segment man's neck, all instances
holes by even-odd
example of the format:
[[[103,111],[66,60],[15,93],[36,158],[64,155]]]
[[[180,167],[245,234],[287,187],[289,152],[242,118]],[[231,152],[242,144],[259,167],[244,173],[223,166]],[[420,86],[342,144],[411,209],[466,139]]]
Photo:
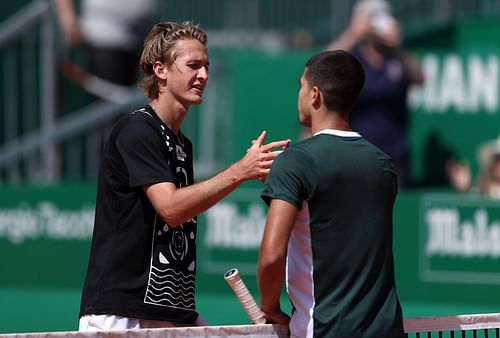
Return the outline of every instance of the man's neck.
[[[325,113],[320,113],[315,116],[315,118],[312,118],[311,125],[311,131],[313,134],[322,130],[327,129],[331,129],[345,131],[353,131],[348,121],[348,118],[341,117],[341,115],[334,112],[323,112]]]
[[[163,100],[160,98],[153,100],[149,103],[150,105],[161,120],[176,134],[178,134],[188,110],[189,107],[186,107],[177,101],[173,100]]]

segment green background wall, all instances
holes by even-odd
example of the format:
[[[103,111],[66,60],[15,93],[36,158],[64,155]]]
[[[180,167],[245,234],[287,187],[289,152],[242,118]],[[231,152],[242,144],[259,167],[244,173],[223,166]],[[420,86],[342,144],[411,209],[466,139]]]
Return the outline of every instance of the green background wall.
[[[0,332],[55,331],[76,329],[80,293],[87,263],[95,194],[95,183],[81,185],[0,187]],[[395,205],[394,248],[398,286],[405,316],[444,315],[500,311],[500,296],[498,289],[500,268],[498,252],[500,217],[496,202],[471,196],[459,196],[420,190],[401,192]],[[430,77],[424,87],[413,92],[411,141],[414,178],[425,183],[442,174],[444,160],[451,150],[475,166],[477,145],[499,135],[498,83],[499,73],[499,29],[494,23],[479,21],[460,21],[436,33],[436,41],[430,36],[416,39],[414,43]],[[314,51],[272,54],[252,51],[240,51],[225,53],[213,51],[212,59],[227,71],[216,83],[219,113],[229,106],[228,114],[221,121],[217,147],[224,162],[228,163],[241,157],[252,140],[264,129],[268,130],[270,140],[285,138],[298,139],[296,98],[304,63]],[[247,183],[200,218],[198,282],[198,308],[212,324],[242,324],[250,321],[222,277],[225,270],[236,267],[240,269],[249,288],[257,296],[254,274],[258,242],[266,210],[259,198],[259,183]],[[492,88],[481,87],[481,81],[471,81],[475,73],[472,69],[479,69]],[[200,127],[200,119],[192,114],[186,129],[188,134]],[[440,236],[443,249],[433,251],[427,247]],[[444,96],[442,90],[450,90],[448,102],[438,104],[434,99]],[[472,93],[480,98],[475,109],[471,109]],[[461,96],[452,91],[462,88]],[[493,99],[483,91],[497,95]],[[195,145],[202,142],[194,136]]]
[[[2,188],[0,206],[0,332],[55,331],[76,330],[80,293],[86,269],[91,232],[95,187],[91,185],[65,185],[49,187]],[[500,223],[500,211],[492,201],[470,197],[438,193],[401,192],[396,202],[394,217],[394,252],[396,263],[397,284],[405,317],[473,313],[497,312],[500,305],[500,294],[497,286],[500,281],[500,243]],[[266,208],[259,198],[260,188],[241,188],[199,218],[197,299],[199,311],[214,325],[250,323],[248,318],[223,278],[223,273],[234,266],[240,270],[245,282],[256,298],[258,296],[255,280],[255,264],[258,253],[258,246],[264,223]],[[470,255],[460,255],[448,250],[431,253],[426,249],[431,241],[436,239],[436,229],[451,233],[465,251],[469,248]],[[429,214],[443,211],[459,217],[442,218],[437,222],[429,222]],[[474,247],[485,235],[494,240],[485,242],[492,244],[481,252]],[[478,212],[488,215],[485,224],[481,225]],[[285,297],[282,302],[287,306]]]

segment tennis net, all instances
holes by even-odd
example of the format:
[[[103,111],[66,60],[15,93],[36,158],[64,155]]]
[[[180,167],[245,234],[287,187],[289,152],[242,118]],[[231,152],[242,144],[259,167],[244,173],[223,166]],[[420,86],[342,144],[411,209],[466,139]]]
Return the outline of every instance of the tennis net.
[[[27,333],[5,334],[0,334],[0,338],[167,338],[204,338],[208,337],[213,338],[247,338],[251,337],[256,338],[288,338],[288,327],[274,324],[264,324],[262,325],[240,325],[218,326],[192,327],[185,327],[150,329],[126,330],[119,330],[84,332],[73,331],[69,332],[41,332]]]
[[[493,313],[491,314],[479,314],[448,316],[428,317],[406,318],[404,321],[404,326],[407,338],[486,338],[500,338],[500,313]]]
[[[56,338],[63,337],[86,338],[162,338],[209,337],[216,338],[229,337],[238,338],[249,337],[272,338],[288,338],[288,330],[286,326],[265,324],[266,325],[236,325],[156,329],[87,332],[56,332],[34,333],[0,334],[0,338]],[[405,333],[408,338],[500,338],[500,313],[493,313],[489,314],[479,314],[448,316],[404,318]]]

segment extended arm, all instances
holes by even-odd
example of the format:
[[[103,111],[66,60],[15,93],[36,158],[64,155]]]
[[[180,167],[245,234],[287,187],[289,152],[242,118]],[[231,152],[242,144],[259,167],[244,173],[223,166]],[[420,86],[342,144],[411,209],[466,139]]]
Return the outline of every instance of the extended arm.
[[[424,76],[421,67],[420,63],[416,57],[412,53],[407,50],[403,48],[402,44],[401,27],[397,21],[394,20],[390,22],[390,27],[381,38],[385,45],[394,50],[394,51],[399,57],[408,74],[409,82],[412,84],[422,84],[424,81]]]
[[[296,221],[298,213],[298,209],[292,204],[283,200],[273,199],[270,205],[260,250],[258,265],[258,284],[260,296],[260,307],[269,323],[288,324],[289,317],[281,311],[280,304],[280,295],[285,276],[285,266],[288,242],[293,227]]]
[[[353,16],[349,25],[337,38],[329,43],[325,49],[328,50],[334,50],[338,49],[347,50],[351,50],[353,47],[355,45],[366,36],[372,33],[373,31],[370,17],[364,14],[358,14]]]
[[[330,50],[340,49],[347,50],[351,50],[357,43],[370,36],[376,35],[379,40],[385,45],[393,50],[399,57],[408,73],[410,83],[415,84],[422,84],[424,81],[424,76],[418,59],[411,53],[402,47],[402,42],[401,29],[399,23],[395,20],[391,20],[387,23],[388,27],[384,33],[375,33],[373,26],[371,17],[363,13],[358,13],[353,16],[349,25],[339,36],[338,38],[329,43],[325,49]]]
[[[83,37],[82,33],[80,29],[75,10],[73,0],[53,0],[54,6],[59,24],[64,36],[66,43],[71,44],[79,45],[83,41]]]
[[[384,45],[393,50],[394,53],[397,54],[407,72],[409,81],[411,84],[415,84],[419,85],[424,82],[424,77],[422,69],[419,61],[411,52],[407,50],[403,47],[402,42],[401,28],[399,24],[396,20],[390,20],[388,26],[388,28],[385,33],[379,36]]]
[[[400,49],[399,53],[404,66],[407,70],[410,83],[419,85],[423,84],[424,80],[424,75],[420,63],[416,57],[412,54],[406,50]]]
[[[166,182],[144,186],[143,190],[155,209],[167,224],[174,227],[185,222],[208,209],[238,187],[243,181],[252,179],[263,178],[267,175],[274,159],[281,151],[273,151],[273,149],[286,147],[290,140],[273,142],[263,145],[266,135],[264,131],[248,150],[246,155],[239,161],[217,175],[209,179],[186,187],[178,188],[172,183]]]

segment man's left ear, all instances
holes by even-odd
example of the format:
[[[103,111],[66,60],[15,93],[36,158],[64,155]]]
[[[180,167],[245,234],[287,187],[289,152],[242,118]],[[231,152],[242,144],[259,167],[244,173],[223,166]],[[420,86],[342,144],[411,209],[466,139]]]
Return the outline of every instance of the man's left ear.
[[[312,98],[312,103],[313,107],[318,108],[321,106],[322,96],[321,92],[317,86],[314,86],[311,91],[311,96],[312,94],[311,100]]]
[[[158,78],[162,80],[166,80],[167,79],[168,67],[162,63],[158,61],[156,61],[153,65],[153,70],[155,74]]]

